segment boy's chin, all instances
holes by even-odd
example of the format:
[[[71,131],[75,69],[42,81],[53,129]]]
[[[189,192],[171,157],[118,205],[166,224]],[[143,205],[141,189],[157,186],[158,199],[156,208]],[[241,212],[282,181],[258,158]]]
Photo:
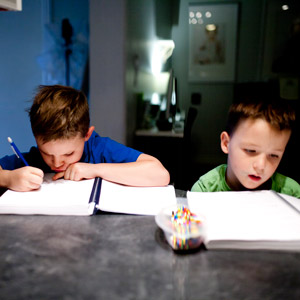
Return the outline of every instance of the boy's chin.
[[[246,190],[267,190],[271,189],[271,181],[270,179],[264,182],[260,182],[260,183],[253,182],[249,184],[245,184],[244,186]]]

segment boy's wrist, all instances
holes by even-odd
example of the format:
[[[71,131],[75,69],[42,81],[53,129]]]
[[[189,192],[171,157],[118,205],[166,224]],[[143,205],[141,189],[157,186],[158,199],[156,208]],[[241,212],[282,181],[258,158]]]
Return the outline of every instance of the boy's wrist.
[[[92,167],[91,172],[92,170],[93,177],[99,177],[103,178],[105,175],[104,170],[105,172],[105,168],[103,168],[103,164],[105,163],[99,163],[97,164],[93,164]]]
[[[0,187],[5,188],[9,188],[10,186],[10,180],[11,176],[10,176],[12,171],[8,170],[3,170],[1,167],[0,172]]]
[[[83,177],[86,178],[94,178],[99,177],[103,178],[104,175],[102,165],[104,164],[102,163],[95,164],[87,163],[84,169],[85,169],[84,173],[85,173]]]

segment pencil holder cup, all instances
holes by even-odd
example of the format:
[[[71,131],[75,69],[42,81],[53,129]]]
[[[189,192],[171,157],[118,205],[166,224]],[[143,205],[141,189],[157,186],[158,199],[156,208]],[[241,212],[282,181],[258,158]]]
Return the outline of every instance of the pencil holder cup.
[[[205,226],[205,222],[203,218],[192,213],[189,209],[187,205],[178,204],[163,208],[155,217],[156,224],[163,230],[166,240],[173,250],[191,250],[199,247],[203,242],[204,238]]]

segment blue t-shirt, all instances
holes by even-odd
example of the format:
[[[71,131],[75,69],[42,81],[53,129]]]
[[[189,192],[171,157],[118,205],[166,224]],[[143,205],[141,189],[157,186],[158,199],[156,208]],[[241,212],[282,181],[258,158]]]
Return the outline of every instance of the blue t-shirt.
[[[118,163],[135,162],[139,156],[142,152],[136,150],[119,143],[107,137],[101,137],[94,131],[91,136],[87,142],[85,142],[84,149],[80,162],[90,163],[94,164],[101,163]],[[32,147],[28,153],[23,153],[23,156],[30,166],[36,167],[41,169],[45,173],[53,172],[49,167],[44,161],[37,147]],[[17,158],[15,154],[10,156],[6,156],[0,159],[0,164],[3,169],[8,170],[13,170],[24,166],[22,160]]]

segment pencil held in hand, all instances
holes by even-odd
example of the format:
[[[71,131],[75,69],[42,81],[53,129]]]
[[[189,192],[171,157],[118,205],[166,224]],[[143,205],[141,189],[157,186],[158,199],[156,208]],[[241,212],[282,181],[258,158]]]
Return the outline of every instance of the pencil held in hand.
[[[8,141],[10,144],[12,149],[16,155],[16,156],[22,160],[25,165],[25,166],[29,166],[29,165],[17,147],[13,141],[10,137],[8,137]]]

